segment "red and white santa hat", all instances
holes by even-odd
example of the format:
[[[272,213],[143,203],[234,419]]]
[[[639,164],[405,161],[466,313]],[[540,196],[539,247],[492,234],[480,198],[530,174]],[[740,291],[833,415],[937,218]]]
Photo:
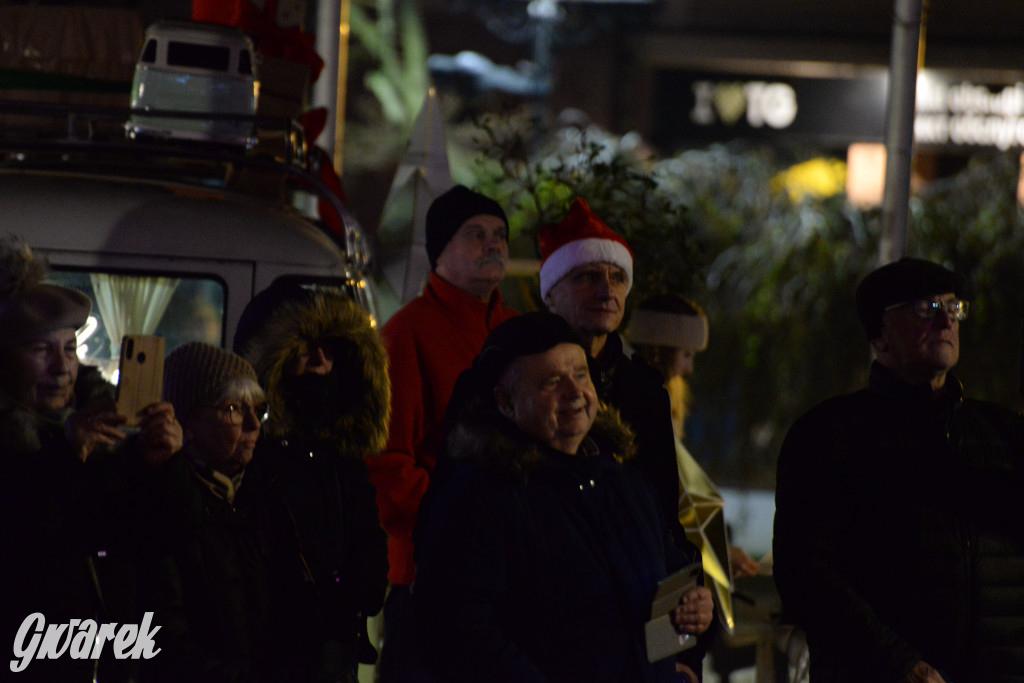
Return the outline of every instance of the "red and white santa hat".
[[[569,271],[578,266],[591,263],[609,263],[623,268],[627,277],[627,293],[633,282],[633,254],[626,240],[610,228],[596,215],[591,211],[585,200],[577,197],[564,219],[557,224],[543,226],[538,234],[541,254],[540,280],[541,298],[546,298],[548,293]]]

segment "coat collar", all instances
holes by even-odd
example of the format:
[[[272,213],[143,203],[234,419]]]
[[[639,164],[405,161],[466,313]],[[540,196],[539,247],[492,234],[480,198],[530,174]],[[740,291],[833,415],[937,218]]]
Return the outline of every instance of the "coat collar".
[[[424,291],[424,295],[437,301],[454,316],[467,319],[485,321],[489,330],[492,314],[503,306],[503,299],[499,288],[495,287],[488,302],[482,302],[469,294],[450,283],[432,271]]]
[[[869,377],[869,390],[902,402],[923,408],[930,408],[935,404],[931,387],[927,384],[910,385],[899,378],[890,370],[875,360],[871,365]],[[964,401],[963,386],[959,379],[951,373],[947,373],[944,387],[937,407],[947,410],[951,410]]]
[[[632,459],[635,455],[634,434],[615,409],[602,404],[599,408],[594,424],[577,453],[573,455],[559,453],[525,433],[492,408],[470,408],[450,431],[446,443],[449,454],[455,462],[473,462],[485,468],[506,474],[512,478],[525,481],[546,463],[554,459],[577,458],[592,458],[602,453],[607,453],[620,462]]]

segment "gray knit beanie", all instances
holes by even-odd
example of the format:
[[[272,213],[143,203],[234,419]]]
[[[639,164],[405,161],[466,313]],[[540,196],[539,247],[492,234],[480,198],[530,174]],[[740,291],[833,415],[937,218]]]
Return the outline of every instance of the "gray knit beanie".
[[[231,351],[204,342],[189,342],[175,349],[165,360],[164,369],[163,391],[164,399],[172,404],[179,421],[184,422],[190,419],[195,411],[205,401],[213,399],[231,380],[248,379],[254,383],[258,382],[256,372],[248,362]]]

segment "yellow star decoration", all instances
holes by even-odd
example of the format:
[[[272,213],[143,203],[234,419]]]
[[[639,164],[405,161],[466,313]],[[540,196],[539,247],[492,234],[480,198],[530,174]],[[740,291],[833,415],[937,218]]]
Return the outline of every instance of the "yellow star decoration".
[[[679,482],[678,518],[688,540],[700,549],[705,573],[711,579],[724,624],[731,635],[734,628],[734,617],[731,596],[732,586],[728,539],[723,510],[724,501],[720,493],[707,475],[677,438],[676,447]]]

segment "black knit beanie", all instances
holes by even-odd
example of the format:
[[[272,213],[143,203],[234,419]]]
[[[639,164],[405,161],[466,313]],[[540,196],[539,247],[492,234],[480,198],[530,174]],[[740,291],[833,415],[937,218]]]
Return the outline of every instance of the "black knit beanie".
[[[459,229],[467,220],[477,215],[492,215],[501,219],[507,227],[508,221],[505,213],[497,202],[462,185],[457,185],[440,195],[431,203],[426,216],[426,247],[431,269],[435,269],[437,260],[444,248]]]

